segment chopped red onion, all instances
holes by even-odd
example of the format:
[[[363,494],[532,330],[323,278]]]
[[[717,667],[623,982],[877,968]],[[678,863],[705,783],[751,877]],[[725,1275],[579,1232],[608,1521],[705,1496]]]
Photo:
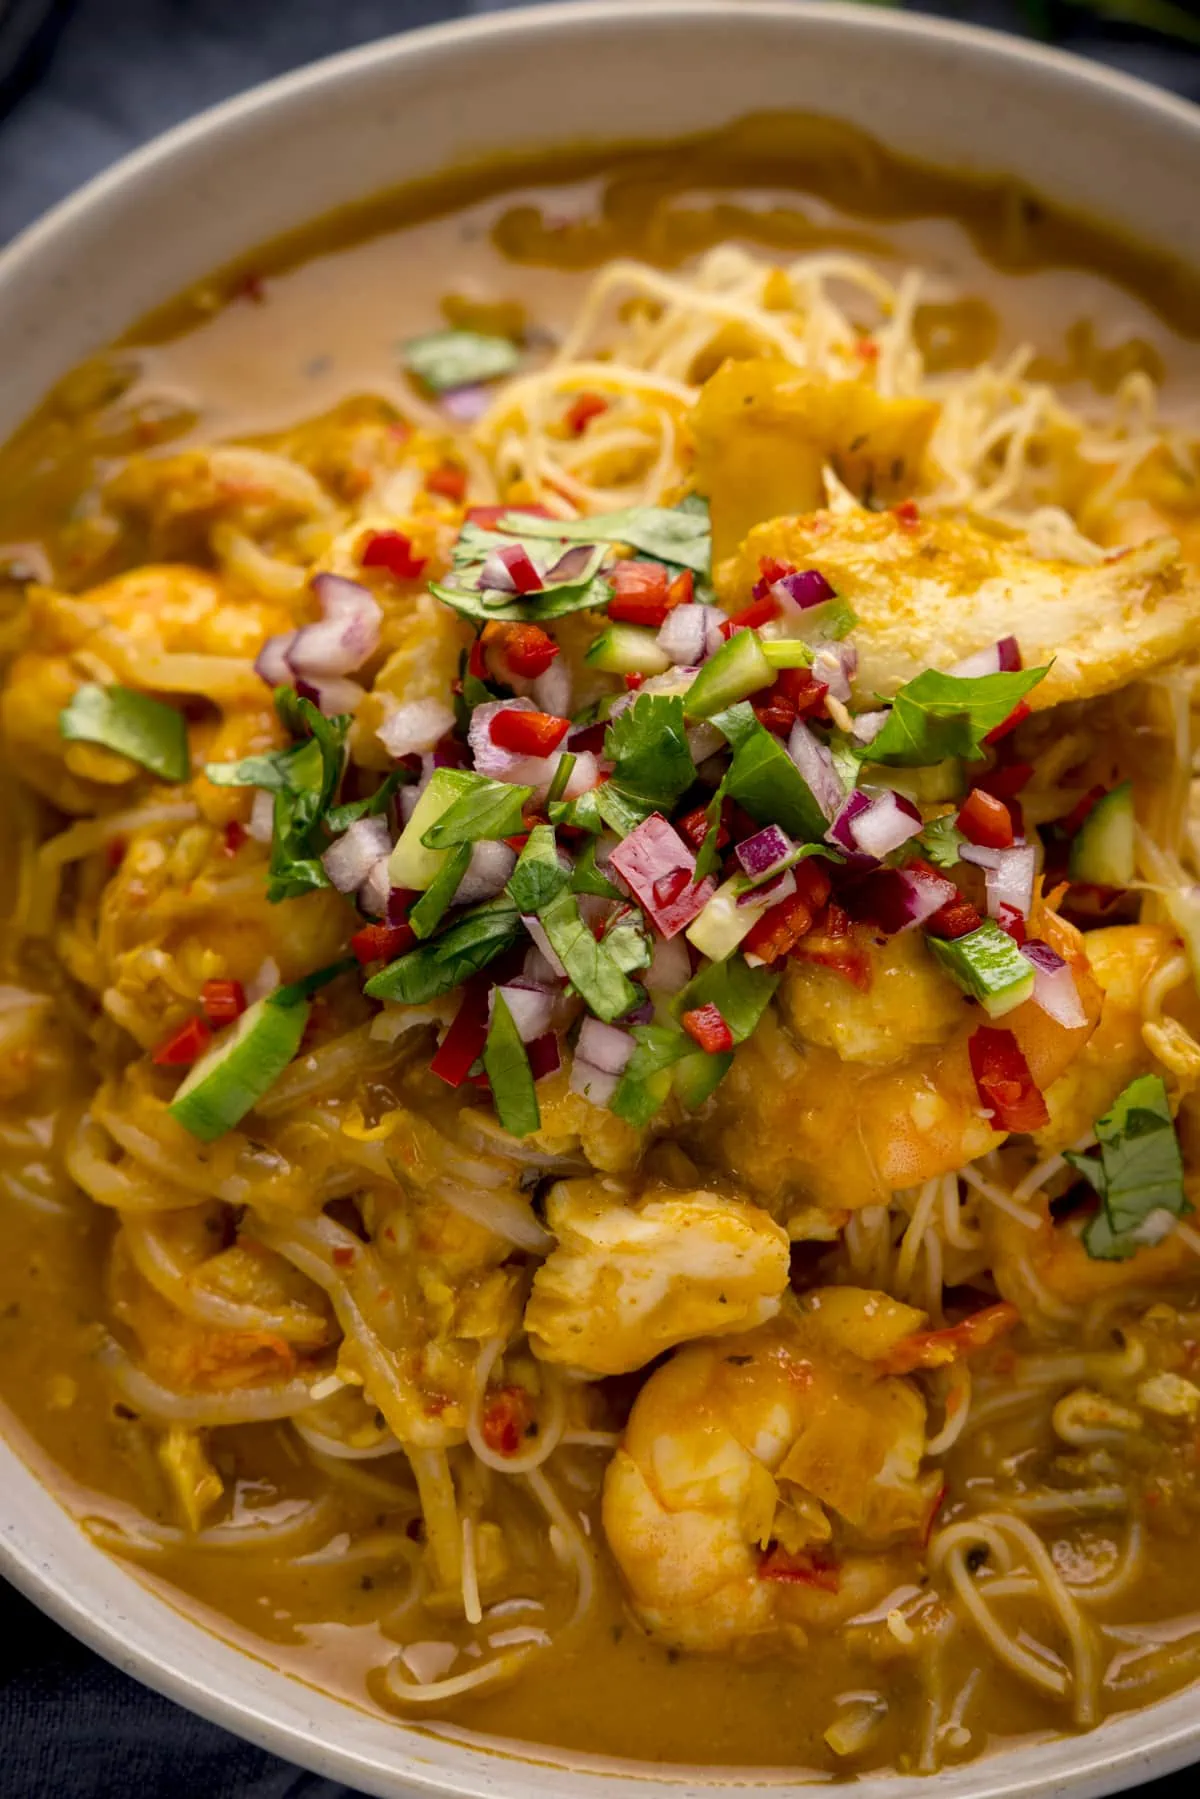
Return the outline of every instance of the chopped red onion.
[[[632,1056],[636,1046],[634,1039],[625,1031],[592,1017],[587,1017],[580,1030],[576,1055],[608,1075],[620,1075]]]
[[[454,895],[455,905],[469,905],[497,896],[503,889],[515,866],[517,853],[503,841],[483,840],[472,844],[470,859]]]
[[[504,544],[489,553],[481,568],[478,582],[479,588],[524,595],[543,589],[543,577],[527,550],[519,543]]]
[[[808,785],[816,802],[828,820],[833,819],[843,801],[844,790],[828,749],[801,719],[792,726],[786,750]]]
[[[691,979],[691,963],[686,941],[682,936],[666,939],[655,936],[651,961],[640,977],[648,991],[672,995],[681,991]]]
[[[568,978],[567,971],[551,945],[543,926],[536,915],[523,915],[522,921],[537,950],[553,973],[555,977],[564,980]]]
[[[852,734],[857,742],[868,746],[881,732],[890,715],[890,707],[860,713],[853,719]]]
[[[843,848],[880,860],[921,832],[922,820],[919,811],[908,799],[890,790],[873,791],[858,789],[848,797],[826,835]]]
[[[569,547],[547,571],[544,583],[558,585],[570,583],[579,579],[594,558],[596,546],[589,544],[577,544]]]
[[[770,876],[788,859],[796,846],[780,827],[772,823],[737,845],[736,856],[744,872],[754,881],[760,881]]]
[[[710,638],[714,628],[718,633],[727,616],[718,607],[697,603],[688,603],[672,608],[657,635],[658,647],[679,667],[698,665],[706,656],[714,653]]]
[[[552,1032],[548,1032],[526,1045],[530,1067],[535,1083],[558,1073],[562,1065],[561,1047],[557,1035]]]
[[[355,681],[342,677],[331,677],[317,682],[297,676],[294,682],[298,693],[315,704],[324,715],[331,716],[355,712],[366,690]]]
[[[439,740],[454,728],[455,716],[451,708],[438,700],[430,698],[408,702],[395,707],[376,732],[376,736],[386,750],[395,757],[432,750]]]
[[[575,763],[568,778],[562,797],[571,800],[593,789],[600,783],[601,773],[599,759],[589,751],[571,752],[575,757]],[[544,788],[550,784],[564,753],[560,749],[546,759],[548,771],[544,781],[536,783]]]
[[[581,918],[590,929],[606,924],[618,909],[618,902],[600,895],[583,893],[578,896],[578,904]]]
[[[693,762],[697,767],[726,746],[726,739],[717,726],[708,721],[698,721],[686,727],[686,740]]]
[[[826,687],[831,697],[844,703],[849,700],[851,693],[851,682],[857,670],[857,650],[851,645],[844,643],[831,643],[823,646],[816,651],[811,670],[812,678]]]
[[[1071,968],[1063,958],[1042,940],[1032,939],[1021,946],[1020,952],[1034,966],[1035,980],[1032,998],[1042,1011],[1068,1030],[1086,1026],[1087,1019]]]
[[[367,588],[343,577],[325,573],[315,576],[312,585],[322,609],[322,620],[299,629],[287,653],[287,660],[295,674],[318,683],[329,678],[348,675],[358,669],[378,648],[383,616],[379,604]]]
[[[566,747],[574,755],[585,751],[598,752],[602,751],[607,727],[607,721],[599,721],[592,724],[576,728],[568,735]]]
[[[342,835],[336,838],[322,856],[322,864],[332,885],[341,893],[351,893],[359,888],[380,858],[388,855],[392,846],[390,833],[386,820],[379,817],[364,817],[353,822]]]
[[[659,813],[651,814],[611,851],[610,868],[646,911],[657,933],[666,938],[674,937],[696,918],[717,888],[712,876],[697,882],[695,854],[674,829]]]
[[[571,709],[572,686],[570,671],[566,658],[560,655],[552,661],[547,669],[533,680],[531,687],[531,695],[538,709],[557,717],[568,717]]]
[[[984,869],[987,894],[987,910],[990,917],[999,918],[1003,907],[1009,907],[1027,919],[1032,907],[1036,864],[1036,851],[1032,845],[1018,844],[1004,850],[992,849],[963,842],[960,848],[960,859]]]
[[[492,989],[489,994],[489,1017],[494,1007],[494,994],[502,993],[522,1042],[528,1044],[550,1032],[553,1015],[558,996],[554,988],[533,986],[520,980]]]
[[[552,758],[523,756],[494,745],[491,736],[491,723],[498,713],[508,710],[538,711],[533,702],[522,697],[509,700],[483,703],[473,709],[469,730],[469,742],[477,771],[491,778],[520,785],[545,786],[553,776]]]
[[[797,890],[796,876],[793,868],[787,868],[761,884],[750,887],[737,898],[738,907],[752,906],[765,911],[791,897]]]
[[[265,789],[258,789],[255,793],[247,826],[248,835],[257,842],[269,845],[273,839],[274,794]]]
[[[298,635],[297,629],[268,638],[264,643],[254,663],[255,672],[271,687],[291,685],[294,679],[294,672],[288,660],[288,655]]]
[[[620,1075],[605,1072],[577,1054],[573,1061],[569,1085],[571,1090],[599,1108],[607,1108],[616,1090]]]
[[[787,574],[771,585],[769,591],[783,604],[791,604],[805,610],[815,606],[835,597],[835,590],[821,573],[813,568]]]
[[[373,866],[358,890],[357,897],[360,908],[367,916],[377,918],[386,917],[391,890],[387,855],[383,856]]]
[[[534,985],[546,985],[558,981],[561,977],[542,952],[536,945],[531,945],[522,961],[521,980]]]
[[[960,661],[949,671],[951,675],[961,678],[977,678],[1003,672],[1017,672],[1023,667],[1019,646],[1015,637],[1008,636]]]
[[[912,866],[900,869],[884,869],[870,877],[862,892],[861,908],[888,935],[899,934],[919,926],[942,908],[960,897],[958,887],[936,871]]]
[[[441,409],[453,422],[464,425],[474,424],[485,414],[491,402],[491,395],[485,386],[474,384],[453,389],[442,394],[440,401]]]

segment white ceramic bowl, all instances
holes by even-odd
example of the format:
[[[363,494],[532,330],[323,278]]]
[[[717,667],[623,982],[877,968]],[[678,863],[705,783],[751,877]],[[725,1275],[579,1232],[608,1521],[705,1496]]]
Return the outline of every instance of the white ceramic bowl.
[[[159,139],[69,200],[0,255],[0,440],[12,430],[56,377],[157,303],[236,255],[333,207],[479,153],[594,138],[670,137],[771,107],[834,113],[907,153],[965,170],[1009,172],[1066,204],[1200,263],[1200,110],[1069,57],[978,31],[861,7],[774,0],[598,0],[508,14],[416,33],[342,56],[255,91]],[[376,1795],[430,1794],[516,1799],[677,1799],[722,1785],[721,1777],[608,1767],[540,1752],[537,1761],[488,1753],[383,1719],[310,1689],[200,1629],[90,1545],[12,1450],[0,1444],[0,1569],[59,1622],[146,1684],[288,1758]],[[1108,1722],[1090,1735],[1032,1744],[925,1780],[927,1799],[997,1799],[1004,1794],[1102,1795],[1200,1759],[1200,1704],[1190,1693]],[[870,1776],[856,1783],[862,1799],[914,1799],[913,1781]],[[795,1779],[755,1772],[736,1785],[795,1786]]]

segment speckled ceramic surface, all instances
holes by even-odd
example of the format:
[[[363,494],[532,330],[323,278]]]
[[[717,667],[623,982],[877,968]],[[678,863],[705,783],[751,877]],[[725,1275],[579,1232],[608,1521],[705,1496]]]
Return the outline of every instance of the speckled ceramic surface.
[[[168,135],[83,191],[0,255],[0,436],[9,433],[57,375],[150,307],[240,251],[345,201],[479,153],[578,139],[602,95],[603,136],[667,136],[776,106],[836,113],[906,152],[968,169],[1007,171],[1079,208],[1200,262],[1200,111],[1121,77],[1008,39],[870,8],[767,0],[607,0],[511,13],[411,35],[335,59],[256,91]],[[742,1778],[500,1755],[383,1720],[280,1675],[187,1620],[90,1545],[9,1447],[0,1445],[0,1570],[61,1622],[134,1676],[284,1756],[378,1796],[426,1793],[496,1799],[677,1799],[716,1787],[795,1787],[796,1777],[760,1771]],[[1187,1693],[1081,1736],[1021,1747],[924,1781],[930,1799],[1104,1794],[1200,1759],[1200,1698]],[[862,1799],[912,1799],[913,1781],[871,1776],[855,1783]]]

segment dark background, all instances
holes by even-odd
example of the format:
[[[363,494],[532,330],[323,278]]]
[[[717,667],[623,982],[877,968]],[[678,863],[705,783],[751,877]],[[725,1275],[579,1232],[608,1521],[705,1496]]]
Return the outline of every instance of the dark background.
[[[62,197],[130,149],[205,106],[297,65],[402,29],[491,9],[488,0],[73,0],[0,0],[0,244]],[[333,1799],[353,1799],[346,1788],[288,1767],[160,1699],[109,1668],[0,1583],[0,1799]],[[1014,30],[1038,30],[1071,48],[1200,100],[1200,10],[1194,2],[1178,8],[1178,18],[1195,39],[1163,37],[1111,15],[1142,16],[1164,0],[948,0],[925,9]],[[1178,1799],[1196,1783],[1190,1772],[1145,1790],[1156,1799]]]

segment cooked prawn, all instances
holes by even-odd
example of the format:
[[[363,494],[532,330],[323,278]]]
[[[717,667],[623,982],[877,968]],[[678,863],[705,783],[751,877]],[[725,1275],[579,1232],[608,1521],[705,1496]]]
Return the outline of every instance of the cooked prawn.
[[[881,1373],[874,1362],[918,1331],[924,1314],[877,1293],[847,1288],[815,1290],[771,1322],[741,1336],[689,1344],[652,1375],[642,1389],[605,1480],[604,1529],[638,1617],[650,1632],[687,1651],[740,1650],[778,1638],[803,1641],[805,1628],[830,1628],[887,1593],[898,1577],[893,1545],[921,1540],[940,1491],[940,1476],[920,1471],[925,1448],[925,1403],[914,1381]]]

